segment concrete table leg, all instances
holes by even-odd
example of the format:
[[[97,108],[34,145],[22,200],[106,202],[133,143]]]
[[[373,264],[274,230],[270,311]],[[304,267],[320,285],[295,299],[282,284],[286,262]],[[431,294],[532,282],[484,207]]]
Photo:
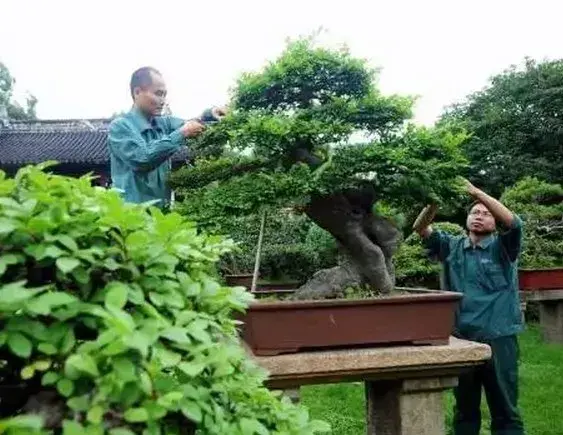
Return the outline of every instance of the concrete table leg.
[[[544,300],[540,302],[540,323],[544,340],[551,343],[563,344],[563,300]]]
[[[366,382],[366,399],[367,435],[445,435],[445,419],[443,397],[444,390],[454,387],[457,383],[457,377],[445,377],[396,381]]]

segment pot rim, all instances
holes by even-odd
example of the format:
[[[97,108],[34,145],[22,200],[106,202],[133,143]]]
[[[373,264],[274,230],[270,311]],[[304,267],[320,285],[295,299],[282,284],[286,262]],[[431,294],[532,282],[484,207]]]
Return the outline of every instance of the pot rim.
[[[256,301],[250,304],[248,311],[282,310],[333,307],[342,307],[370,305],[406,304],[411,303],[452,302],[459,301],[462,297],[461,293],[451,291],[409,288],[396,288],[397,290],[406,291],[410,291],[417,294],[401,295],[383,296],[370,298],[356,299],[333,299],[305,300],[297,301],[293,300],[287,301],[263,302]]]

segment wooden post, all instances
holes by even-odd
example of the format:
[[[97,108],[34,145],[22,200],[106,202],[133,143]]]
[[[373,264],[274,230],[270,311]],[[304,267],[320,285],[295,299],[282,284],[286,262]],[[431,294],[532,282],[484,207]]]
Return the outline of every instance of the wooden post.
[[[265,225],[266,213],[267,212],[263,211],[261,221],[259,236],[257,247],[255,262],[252,282],[251,287],[251,293],[255,292],[259,271],[261,253],[263,237],[264,229]]]

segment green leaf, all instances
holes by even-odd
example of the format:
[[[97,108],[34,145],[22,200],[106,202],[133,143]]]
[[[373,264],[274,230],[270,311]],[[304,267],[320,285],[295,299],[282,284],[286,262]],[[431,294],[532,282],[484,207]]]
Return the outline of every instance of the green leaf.
[[[4,433],[4,430],[8,430],[6,434],[25,434],[29,432],[18,432],[17,430],[27,429],[37,431],[41,430],[43,423],[43,417],[39,415],[19,415],[0,421],[0,433]],[[13,433],[10,429],[14,429]]]
[[[242,418],[240,422],[241,433],[251,435],[255,434],[264,435],[269,435],[269,431],[262,423],[255,419]]]
[[[143,408],[131,408],[126,411],[125,410],[124,416],[125,420],[132,423],[144,422],[148,420],[149,418],[148,412]]]
[[[56,386],[59,393],[65,397],[68,397],[73,393],[74,389],[74,383],[69,379],[63,378],[58,381]]]
[[[69,357],[66,361],[65,368],[65,372],[72,369],[89,374],[94,377],[99,376],[99,372],[95,361],[90,355],[86,354],[74,354]]]
[[[190,344],[191,340],[187,337],[186,333],[186,329],[178,327],[172,327],[165,330],[161,333],[161,336],[167,339],[180,344]]]
[[[66,419],[63,423],[63,435],[84,435],[84,427],[79,423],[75,421],[67,420]]]
[[[68,329],[64,335],[60,346],[61,346],[60,351],[62,355],[68,354],[73,348],[76,343],[76,339],[75,336],[74,331],[72,328],[68,328]]]
[[[127,302],[128,290],[127,286],[121,283],[110,283],[108,287],[107,293],[105,297],[105,303],[106,307],[111,306],[115,307],[119,309],[123,308]]]
[[[135,322],[129,313],[122,310],[111,305],[107,305],[106,309],[111,315],[111,319],[114,324],[125,332],[126,331],[133,331],[135,328]]]
[[[27,358],[31,355],[32,349],[32,345],[31,341],[22,334],[18,332],[10,333],[7,340],[7,343],[12,352],[16,355],[23,358]]]
[[[157,403],[153,402],[147,402],[149,401],[145,402],[144,406],[147,411],[149,415],[150,420],[159,420],[163,418],[167,413],[167,409]]]
[[[104,267],[111,271],[113,271],[117,270],[121,267],[119,263],[113,258],[108,258],[104,263]]]
[[[32,365],[27,365],[29,366],[25,366],[21,371],[21,378],[25,380],[29,380],[30,379],[34,376],[35,372],[35,367]]]
[[[151,341],[147,335],[140,331],[135,331],[132,335],[126,339],[126,344],[129,348],[138,350],[145,357],[148,353],[149,346],[152,344]]]
[[[54,308],[73,303],[78,302],[77,298],[65,292],[51,291],[37,297],[27,303],[26,308],[33,313],[42,315],[46,315],[50,314],[53,308]]]
[[[18,281],[9,284],[5,284],[0,287],[0,306],[6,306],[19,303],[28,299],[45,290],[45,288],[41,288],[29,289],[25,287],[25,281]]]
[[[143,370],[140,374],[140,385],[143,392],[149,396],[153,394],[153,389],[152,382],[148,374],[144,371]]]
[[[90,275],[88,271],[83,267],[78,267],[72,271],[72,275],[76,281],[80,284],[85,285],[89,283],[90,281]]]
[[[57,348],[53,345],[49,343],[40,343],[38,346],[38,350],[43,353],[49,355],[54,355],[58,352]]]
[[[80,265],[80,261],[75,258],[67,257],[61,257],[56,260],[56,264],[58,268],[62,273],[67,274],[71,272]]]
[[[86,394],[81,396],[75,397],[73,397],[67,401],[68,406],[74,411],[77,412],[82,412],[87,411],[90,407],[90,401],[89,394]]]
[[[201,319],[197,319],[189,324],[186,329],[187,329],[189,335],[190,335],[201,342],[206,343],[211,341],[211,338],[209,334],[206,330],[208,326],[208,321]]]
[[[170,409],[181,400],[183,396],[182,392],[174,391],[169,393],[168,393],[160,397],[157,401],[158,404],[167,408]]]
[[[18,264],[18,262],[20,262],[21,257],[13,254],[7,254],[0,257],[0,276],[2,276],[5,272],[6,271],[8,266]]]
[[[65,254],[65,252],[56,246],[54,245],[50,245],[45,247],[45,249],[41,256],[40,256],[36,259],[41,260],[45,258],[58,258]]]
[[[143,291],[139,286],[134,285],[129,288],[128,296],[128,300],[132,303],[138,305],[142,305],[145,301],[145,299]]]
[[[91,423],[95,424],[99,424],[101,423],[104,412],[103,408],[98,405],[93,407],[88,411],[87,416],[87,420]]]
[[[205,368],[205,364],[201,363],[193,363],[183,362],[179,364],[178,363],[178,368],[189,377],[194,377],[201,373]]]
[[[4,235],[8,234],[12,232],[16,229],[15,221],[10,219],[4,218],[0,218],[0,235]]]
[[[132,381],[137,379],[136,371],[136,367],[130,359],[126,357],[119,357],[114,360],[112,364],[120,380],[124,382]]]
[[[65,234],[60,234],[53,238],[55,240],[59,242],[71,251],[75,252],[79,249],[77,244],[75,240],[71,237]]]
[[[188,418],[192,421],[196,423],[200,423],[203,417],[201,408],[199,406],[196,402],[186,400],[182,403],[181,408],[181,412]]]
[[[181,355],[177,353],[171,351],[162,346],[157,347],[153,347],[153,352],[154,358],[158,360],[163,368],[172,367],[176,366],[181,360]]]
[[[45,373],[42,378],[42,385],[45,386],[52,385],[56,383],[59,378],[59,374],[55,372],[51,371],[46,373]]]
[[[39,371],[44,371],[48,370],[51,366],[51,361],[47,360],[39,360],[34,363],[34,365],[35,369]]]
[[[114,428],[109,431],[109,435],[135,435],[135,433],[128,429],[124,428]]]
[[[121,391],[119,402],[121,403],[123,407],[127,408],[133,406],[141,400],[143,393],[140,387],[137,383],[137,380],[131,382],[127,382],[124,386]]]

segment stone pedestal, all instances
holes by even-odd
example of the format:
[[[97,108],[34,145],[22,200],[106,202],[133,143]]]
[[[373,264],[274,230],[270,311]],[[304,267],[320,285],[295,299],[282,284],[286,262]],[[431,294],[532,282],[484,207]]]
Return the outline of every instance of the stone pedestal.
[[[552,343],[563,344],[563,290],[542,290],[531,292],[530,291],[526,301],[534,301],[539,302],[540,314],[540,326],[542,331],[543,339],[547,342]]]
[[[311,352],[267,357],[256,357],[257,362],[270,373],[268,384],[270,388],[291,391],[307,384],[316,384],[363,381],[365,383],[367,435],[445,435],[445,422],[443,398],[443,392],[456,385],[458,374],[470,367],[481,364],[491,357],[490,349],[487,345],[451,338],[448,345],[434,346],[408,346]]]

